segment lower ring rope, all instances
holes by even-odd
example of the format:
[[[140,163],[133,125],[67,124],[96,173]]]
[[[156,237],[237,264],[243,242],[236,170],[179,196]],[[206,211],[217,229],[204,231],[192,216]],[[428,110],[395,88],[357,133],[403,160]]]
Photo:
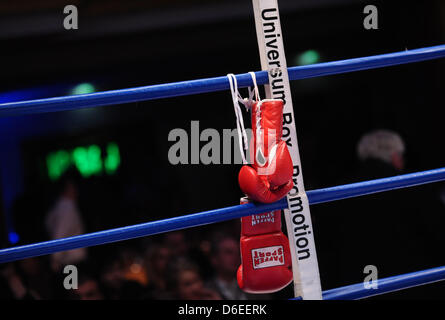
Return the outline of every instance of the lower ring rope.
[[[382,294],[432,283],[445,280],[445,266],[440,267],[404,274],[381,279],[377,280],[376,284],[377,284],[376,288],[369,289],[365,288],[363,283],[359,283],[351,285],[323,291],[323,300],[352,300],[361,299]],[[297,298],[294,300],[301,300]]]
[[[204,225],[233,219],[255,214],[286,208],[287,203],[285,198],[274,203],[268,204],[262,204],[252,203],[234,206],[166,219],[86,234],[66,238],[14,247],[0,250],[0,263],[2,263],[79,248],[105,244],[120,241]],[[349,184],[328,188],[307,191],[308,198],[310,204],[315,204],[386,191],[445,180],[445,168],[426,171],[367,181]]]

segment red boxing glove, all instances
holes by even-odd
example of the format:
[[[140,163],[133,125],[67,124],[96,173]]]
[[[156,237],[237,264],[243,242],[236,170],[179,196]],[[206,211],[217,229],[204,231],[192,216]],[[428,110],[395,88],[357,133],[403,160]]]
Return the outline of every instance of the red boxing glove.
[[[293,187],[292,175],[293,173],[293,165],[292,160],[285,142],[281,140],[282,134],[283,108],[283,102],[279,100],[266,99],[253,105],[251,118],[252,124],[254,160],[252,167],[246,165],[241,168],[238,179],[241,190],[251,199],[263,203],[271,203],[279,200],[285,196]]]
[[[285,235],[281,232],[281,210],[241,218],[241,237],[240,241],[241,259],[242,263],[237,272],[237,279],[239,287],[244,291],[251,293],[269,293],[278,291],[282,289],[292,281],[291,258],[288,240]],[[244,198],[241,203],[249,202]]]

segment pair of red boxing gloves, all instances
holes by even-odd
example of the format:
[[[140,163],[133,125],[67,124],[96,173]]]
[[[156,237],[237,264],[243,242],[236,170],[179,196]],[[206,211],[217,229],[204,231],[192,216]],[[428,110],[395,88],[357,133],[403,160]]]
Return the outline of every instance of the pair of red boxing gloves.
[[[292,176],[293,172],[293,163],[286,144],[282,139],[283,104],[281,100],[266,99],[255,103],[251,109],[252,134],[253,134],[250,153],[253,158],[252,166],[244,165],[240,170],[238,179],[240,188],[248,197],[240,199],[242,204],[251,201],[255,201],[263,203],[270,203],[280,200],[293,188]],[[237,272],[237,280],[240,288],[244,291],[251,293],[271,293],[282,289],[292,281],[291,257],[288,240],[281,230],[281,209],[276,211],[248,216],[241,218],[241,230],[240,247],[242,263]]]

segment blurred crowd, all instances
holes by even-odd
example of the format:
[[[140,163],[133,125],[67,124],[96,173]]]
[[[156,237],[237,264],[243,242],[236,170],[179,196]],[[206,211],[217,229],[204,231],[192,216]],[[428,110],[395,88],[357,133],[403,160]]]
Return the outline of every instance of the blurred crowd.
[[[160,299],[164,300],[175,299],[193,300],[198,299],[214,300],[219,299],[241,300],[270,298],[270,295],[251,295],[240,290],[236,280],[237,270],[241,262],[239,249],[240,221],[237,219],[232,221],[109,244],[59,252],[50,255],[37,257],[0,265],[0,299]],[[75,170],[68,170],[54,186],[51,199],[45,209],[37,205],[42,202],[34,190],[34,197],[19,198],[14,209],[14,214],[20,237],[19,245],[48,240],[64,238],[125,225],[132,209],[122,210],[114,225],[109,222],[114,219],[108,207],[94,207],[94,203],[81,202],[81,195],[87,193],[81,178]],[[71,281],[73,275],[64,271],[66,266],[75,266],[77,271],[77,289],[71,290],[74,281],[67,290],[64,283]],[[105,220],[100,222],[94,210],[108,213]],[[147,214],[144,221],[164,218]],[[82,209],[93,206],[92,214],[86,214]],[[45,212],[43,219],[32,213],[39,211]],[[107,193],[97,187],[96,193]],[[163,211],[154,207],[149,212]],[[145,199],[147,204],[153,204],[149,199]],[[164,205],[162,198],[157,205]],[[127,224],[138,223],[133,220]],[[274,296],[279,298],[280,294]]]
[[[284,299],[292,296],[292,285],[277,293],[257,295],[247,294],[239,289],[236,279],[236,273],[241,261],[239,247],[240,223],[238,219],[231,221],[111,244],[62,252],[46,256],[31,258],[0,265],[0,299],[78,299],[82,300],[97,299],[180,299],[189,300],[202,299],[213,300]],[[372,264],[391,274],[399,274],[412,268],[420,269],[426,265],[442,263],[429,244],[440,242],[445,239],[437,226],[445,224],[440,216],[429,215],[429,220],[421,219],[423,210],[433,213],[445,209],[445,192],[433,192],[429,189],[425,199],[432,200],[423,206],[418,206],[415,201],[407,201],[407,194],[394,191],[383,196],[369,197],[366,203],[361,200],[340,201],[329,205],[330,214],[313,220],[321,237],[317,235],[318,252],[322,274],[328,264],[338,271],[330,270],[331,281],[323,279],[328,287],[361,281],[363,277],[362,269],[365,265]],[[357,158],[359,163],[354,173],[354,180],[364,180],[396,175],[404,172],[405,160],[405,145],[399,134],[388,130],[376,130],[363,136],[357,146]],[[86,228],[77,204],[78,192],[75,182],[69,175],[59,185],[59,192],[44,221],[45,238],[56,239],[85,233]],[[64,269],[68,265],[74,265],[77,269],[76,289],[67,289],[64,285],[68,276]],[[29,233],[35,228],[34,221],[29,221]],[[415,194],[412,199],[424,196],[417,189]]]
[[[247,294],[239,289],[236,279],[237,268],[240,264],[239,239],[240,226],[239,219],[227,222],[185,231],[181,230],[160,235],[105,245],[59,252],[51,255],[31,258],[0,265],[0,299],[96,299],[153,299],[216,300],[223,299],[238,300],[271,298],[267,295],[258,296]],[[59,239],[85,233],[86,226],[78,205],[78,188],[76,184],[76,175],[68,173],[59,184],[57,196],[44,221],[44,237],[51,239]],[[38,230],[39,222],[30,220],[26,231],[30,234]],[[65,266],[76,266],[76,275],[65,270]]]
[[[236,281],[236,272],[240,262],[239,241],[232,233],[220,231],[223,229],[237,227],[231,223],[220,225],[220,230],[214,232],[209,236],[201,231],[194,235],[184,231],[177,231],[140,240],[135,240],[98,247],[85,248],[81,251],[72,250],[63,252],[63,254],[37,257],[0,265],[0,299],[23,299],[27,300],[52,299],[97,300],[108,299],[129,299],[133,300],[148,299],[168,300],[172,299],[195,300],[238,300],[271,298],[271,295],[250,295],[240,290]],[[64,269],[68,265],[74,265],[78,273],[75,281],[71,273]],[[64,288],[68,280],[69,288]],[[74,283],[78,288],[73,290]]]

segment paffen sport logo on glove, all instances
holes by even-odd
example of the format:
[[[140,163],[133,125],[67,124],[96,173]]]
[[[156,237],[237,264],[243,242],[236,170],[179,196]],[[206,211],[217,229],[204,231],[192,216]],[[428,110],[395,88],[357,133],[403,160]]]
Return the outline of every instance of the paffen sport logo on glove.
[[[268,223],[275,223],[275,214],[272,210],[272,212],[270,212],[262,214],[256,214],[251,216],[251,225],[254,226],[259,224]]]
[[[276,266],[284,265],[284,254],[282,246],[270,246],[272,247],[267,247],[255,249],[251,250],[252,256],[253,268],[258,269]]]

